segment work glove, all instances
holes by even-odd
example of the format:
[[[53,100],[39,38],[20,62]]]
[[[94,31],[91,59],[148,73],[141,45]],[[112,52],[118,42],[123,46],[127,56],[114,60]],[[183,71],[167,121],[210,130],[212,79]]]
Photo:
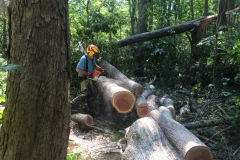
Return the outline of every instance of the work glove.
[[[91,78],[92,76],[93,78],[93,73],[87,72],[87,77]]]

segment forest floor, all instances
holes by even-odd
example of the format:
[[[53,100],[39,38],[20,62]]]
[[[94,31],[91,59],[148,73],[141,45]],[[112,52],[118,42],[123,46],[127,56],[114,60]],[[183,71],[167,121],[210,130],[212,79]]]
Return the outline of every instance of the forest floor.
[[[108,120],[101,118],[94,118],[94,126],[98,127],[97,129],[85,130],[79,128],[78,124],[72,121],[70,125],[71,129],[69,140],[68,155],[68,160],[109,160],[107,159],[116,160],[120,160],[124,148],[124,144],[122,144],[122,139],[124,143],[124,130],[129,126],[122,126],[121,125],[122,129],[112,127]],[[221,97],[218,95],[205,91],[204,95],[199,95],[196,97],[192,96],[188,96],[185,94],[176,94],[178,92],[171,92],[175,94],[170,95],[173,99],[177,115],[176,120],[177,121],[182,124],[190,122],[194,122],[199,121],[205,119],[217,119],[226,117],[232,115],[227,115],[232,108],[233,113],[237,111],[232,107],[234,106],[229,98]],[[215,125],[199,128],[191,129],[192,134],[193,133],[203,142],[210,148],[213,154],[215,160],[240,160],[240,145],[239,124],[233,124],[233,122],[226,124]],[[179,118],[179,109],[187,102],[191,107],[191,113],[187,117],[183,118]]]
[[[93,129],[81,129],[78,124],[72,121],[71,120],[70,127],[71,127],[69,139],[68,152],[68,160],[121,160],[122,146],[119,141],[124,135],[118,132],[111,128],[109,124],[107,124],[108,122],[101,118],[102,119],[94,119],[94,126],[99,126]]]

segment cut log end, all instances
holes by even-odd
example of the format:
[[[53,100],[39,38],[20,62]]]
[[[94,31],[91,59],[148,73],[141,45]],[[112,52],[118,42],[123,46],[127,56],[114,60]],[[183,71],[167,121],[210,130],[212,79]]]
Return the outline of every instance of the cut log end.
[[[149,115],[150,111],[150,110],[147,104],[145,103],[141,103],[143,104],[139,104],[136,111],[138,116],[141,117],[147,117]]]
[[[85,117],[86,126],[87,125],[88,126],[92,126],[93,124],[93,120],[92,116],[88,115]]]
[[[115,93],[112,99],[112,104],[115,109],[120,113],[126,113],[130,112],[133,108],[136,100],[135,96],[130,92],[126,91],[123,91]]]
[[[213,156],[209,148],[202,146],[196,146],[192,148],[186,153],[185,160],[213,160]]]
[[[93,123],[93,119],[91,115],[78,113],[76,114],[71,115],[71,120],[73,120],[73,121],[78,123],[80,125],[88,126],[92,126]]]

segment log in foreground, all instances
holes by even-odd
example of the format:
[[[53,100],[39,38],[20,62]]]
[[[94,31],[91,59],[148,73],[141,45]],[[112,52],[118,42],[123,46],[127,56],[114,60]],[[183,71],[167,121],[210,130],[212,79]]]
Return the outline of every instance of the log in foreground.
[[[132,124],[131,126],[126,129],[126,133],[125,137],[127,140],[127,146],[123,154],[122,158],[126,160],[146,160],[144,159],[153,160],[183,160],[183,157],[180,157],[169,142],[163,133],[156,121],[149,117],[146,117],[139,119]]]
[[[121,87],[114,83],[108,82],[97,82],[98,87],[100,91],[104,93],[103,96],[105,96],[105,100],[106,99],[111,102],[112,106],[120,113],[126,113],[131,112],[135,104],[136,99],[134,95],[128,90],[122,87]]]
[[[80,125],[86,126],[87,127],[92,126],[93,122],[93,120],[92,116],[91,116],[87,114],[83,114],[79,113],[77,114],[72,114],[71,116],[71,120],[79,124]]]
[[[213,156],[210,149],[193,134],[183,126],[179,123],[173,119],[171,112],[166,108],[162,106],[158,109],[160,110],[154,110],[150,112],[150,117],[151,117],[156,120],[164,133],[172,145],[176,150],[179,154],[185,158],[185,160],[213,160]]]
[[[127,89],[131,92],[136,96],[141,96],[144,90],[144,87],[138,83],[132,80],[127,77],[117,69],[113,66],[107,62],[103,60],[100,60],[98,63],[99,65],[105,69],[108,73],[109,77],[110,77],[117,80],[119,80],[125,82],[121,84],[117,84],[123,87]]]

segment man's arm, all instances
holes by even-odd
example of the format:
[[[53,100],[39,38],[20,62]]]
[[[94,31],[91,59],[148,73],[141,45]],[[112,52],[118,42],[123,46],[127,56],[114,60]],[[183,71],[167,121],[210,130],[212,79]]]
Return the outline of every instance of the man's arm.
[[[79,74],[86,75],[86,77],[88,72],[85,71],[78,68],[76,68],[76,72],[81,73]]]

